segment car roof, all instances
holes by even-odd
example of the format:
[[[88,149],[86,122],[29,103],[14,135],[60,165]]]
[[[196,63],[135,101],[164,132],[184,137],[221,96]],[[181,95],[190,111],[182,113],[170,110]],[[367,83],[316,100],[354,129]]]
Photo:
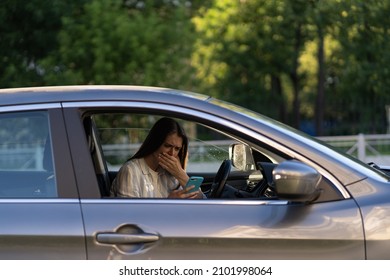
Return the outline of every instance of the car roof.
[[[119,86],[115,85],[111,86],[94,86],[82,85],[80,86],[63,86],[41,87],[12,88],[8,89],[0,89],[0,106],[6,106],[28,104],[60,102],[96,101],[107,100],[116,100],[121,101],[138,100],[161,101],[161,94],[165,94],[164,98],[172,99],[176,99],[180,96],[186,98],[195,99],[205,101],[211,97],[202,94],[165,88],[140,86]]]

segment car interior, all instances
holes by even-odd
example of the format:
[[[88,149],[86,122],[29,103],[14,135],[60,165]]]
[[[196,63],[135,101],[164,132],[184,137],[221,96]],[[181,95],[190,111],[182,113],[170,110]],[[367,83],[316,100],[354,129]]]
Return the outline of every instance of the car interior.
[[[265,153],[253,149],[246,144],[234,142],[229,145],[224,154],[224,158],[219,161],[219,167],[205,171],[188,170],[188,176],[201,176],[205,179],[200,187],[208,199],[245,199],[278,200],[280,198],[275,190],[275,184],[273,178],[273,171],[278,164],[273,162],[267,157]],[[111,183],[114,179],[119,169],[110,169],[108,162],[106,158],[101,137],[101,129],[97,123],[94,116],[90,115],[84,117],[84,126],[92,159],[94,166],[102,198],[109,198]],[[340,193],[333,187],[331,182],[327,178],[322,177],[318,185],[318,194],[315,198],[316,202],[333,200],[337,200],[341,198]],[[131,153],[125,156],[130,157]]]
[[[102,197],[109,197],[110,195],[111,182],[112,182],[116,175],[115,172],[109,173],[109,172],[102,148],[95,123],[90,115],[84,119],[84,127],[86,134],[89,148],[98,182],[100,191]]]

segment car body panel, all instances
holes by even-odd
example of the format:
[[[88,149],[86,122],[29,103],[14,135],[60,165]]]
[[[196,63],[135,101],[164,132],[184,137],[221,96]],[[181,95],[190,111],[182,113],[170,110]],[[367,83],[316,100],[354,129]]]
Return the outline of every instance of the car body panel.
[[[309,205],[289,205],[281,202],[266,204],[262,202],[240,202],[196,201],[189,203],[182,203],[172,200],[124,200],[108,199],[103,201],[83,200],[82,205],[86,229],[88,253],[90,259],[282,259],[365,259],[363,229],[358,208],[353,200],[349,200]],[[96,236],[102,232],[115,233],[117,229],[126,225],[140,228],[145,232],[159,236],[158,241],[150,243],[138,243],[127,251],[119,246],[97,243]],[[160,218],[156,219],[157,214]]]
[[[354,197],[360,207],[364,223],[367,255],[367,259],[389,259],[389,254],[382,248],[389,248],[390,244],[390,209],[389,202],[390,200],[389,185],[384,183],[380,184],[371,180],[365,180],[355,185],[349,186],[348,188]]]
[[[46,198],[40,193],[40,189],[36,186],[32,185],[38,191],[35,198],[15,198],[16,192],[10,193],[15,197],[0,200],[0,259],[86,259],[87,254],[84,242],[84,229],[78,196],[78,192],[73,170],[61,106],[57,103],[52,103],[48,106],[35,104],[31,105],[9,106],[1,107],[0,111],[4,113],[9,112],[31,112],[48,110],[51,144],[51,154],[53,158],[55,172],[51,179],[56,185],[58,198]],[[29,182],[34,182],[33,177],[28,178],[29,172],[23,172],[24,177],[20,177],[22,172],[12,171],[7,175],[14,175],[14,185],[6,188],[15,187],[18,181],[24,181],[24,186]],[[33,173],[46,175],[47,171]],[[6,175],[7,171],[3,170],[2,176]]]
[[[78,200],[38,199],[0,199],[0,223],[1,227],[0,234],[0,259],[16,260],[43,259],[86,259],[87,255],[86,251],[82,217]]]

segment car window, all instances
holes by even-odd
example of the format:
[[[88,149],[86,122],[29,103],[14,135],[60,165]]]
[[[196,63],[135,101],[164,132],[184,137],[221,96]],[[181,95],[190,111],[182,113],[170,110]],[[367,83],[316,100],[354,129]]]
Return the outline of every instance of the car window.
[[[278,198],[273,185],[273,170],[280,163],[289,159],[281,153],[268,145],[261,146],[241,139],[239,135],[234,136],[228,131],[223,131],[221,126],[212,127],[210,121],[204,124],[193,121],[175,118],[181,125],[185,131],[189,140],[189,151],[187,167],[187,173],[191,176],[200,176],[205,179],[202,184],[202,191],[209,198],[238,199],[261,199],[272,200]],[[103,113],[90,116],[83,121],[90,128],[86,129],[88,135],[88,139],[92,139],[91,153],[102,197],[113,196],[119,196],[115,191],[115,179],[119,170],[138,150],[154,124],[164,116],[149,114],[119,113]],[[319,185],[322,191],[317,201],[326,201],[340,199],[340,194],[330,181],[324,176]],[[232,163],[231,172],[227,171],[228,176],[226,182],[221,179],[225,171],[221,171],[225,159],[230,159]],[[153,197],[140,191],[136,194],[125,194],[124,197]],[[145,191],[152,187],[143,184],[139,190]]]
[[[0,114],[0,197],[21,198],[57,197],[57,190],[53,170],[54,172],[50,134],[48,116],[47,112],[41,111],[32,111],[34,112],[10,113],[6,113]]]
[[[113,171],[117,171],[138,149],[146,137],[153,124],[162,116],[154,115],[130,114],[100,114],[93,117],[97,128],[101,144],[108,170]],[[177,119],[177,120],[183,127],[189,139],[189,156],[187,166],[187,171],[191,173],[194,172],[201,172],[216,171],[223,160],[229,158],[229,146],[236,141],[225,135],[200,124],[199,123]]]

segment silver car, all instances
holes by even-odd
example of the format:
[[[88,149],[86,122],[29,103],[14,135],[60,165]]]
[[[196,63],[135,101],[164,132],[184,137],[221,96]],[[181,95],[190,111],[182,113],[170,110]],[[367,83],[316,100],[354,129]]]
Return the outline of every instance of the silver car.
[[[56,87],[0,89],[0,259],[308,259],[390,259],[390,179],[385,171],[358,161],[302,133],[252,111],[204,95],[160,88],[120,86],[71,86]],[[170,199],[136,199],[111,197],[109,193],[111,184],[121,166],[139,146],[153,123],[162,116],[173,117],[183,124],[190,139],[190,148],[188,170],[189,175],[205,177],[201,187],[207,198],[198,200]]]

